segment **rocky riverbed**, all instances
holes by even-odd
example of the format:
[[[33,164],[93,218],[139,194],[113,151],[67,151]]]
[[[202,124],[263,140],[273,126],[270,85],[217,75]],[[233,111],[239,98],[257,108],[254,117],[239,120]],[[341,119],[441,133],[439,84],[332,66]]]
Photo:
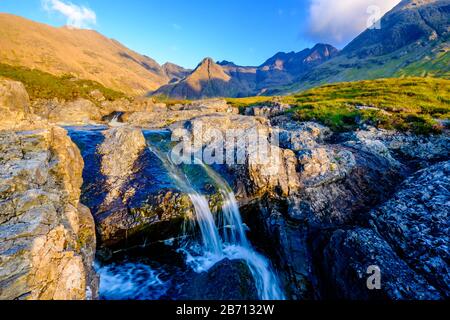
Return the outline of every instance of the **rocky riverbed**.
[[[21,83],[0,80],[0,109],[5,115],[0,121],[0,299],[95,299],[99,296],[104,299],[262,299],[261,291],[278,298],[297,299],[448,299],[450,294],[449,272],[450,134],[423,136],[371,128],[345,133],[334,133],[328,128],[313,122],[300,123],[280,114],[290,106],[260,106],[241,115],[222,100],[202,101],[191,104],[171,106],[123,101],[123,106],[102,104],[83,107],[81,101],[73,102],[67,113],[44,102],[32,105]],[[249,153],[238,163],[172,166],[162,156],[173,148],[172,133],[181,130],[191,137],[198,125],[224,135],[233,130],[250,141],[255,130],[263,141],[278,137],[277,143],[268,147],[268,162],[257,163]],[[368,269],[372,266],[381,271],[380,290],[368,290]],[[256,276],[264,272],[276,278],[277,288],[266,288]],[[223,241],[215,255],[205,255],[205,242],[214,240]],[[216,136],[206,134],[201,143],[194,146],[195,151],[206,149]],[[120,122],[109,128],[105,116],[120,111]],[[208,225],[195,219],[201,211],[213,221]],[[215,144],[214,153],[228,147]],[[224,222],[224,217],[240,218]],[[231,240],[231,235],[244,238]]]

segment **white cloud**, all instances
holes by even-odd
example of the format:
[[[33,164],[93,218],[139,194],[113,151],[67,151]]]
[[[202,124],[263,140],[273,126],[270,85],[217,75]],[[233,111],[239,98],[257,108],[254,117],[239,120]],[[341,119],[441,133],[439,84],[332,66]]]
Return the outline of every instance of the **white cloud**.
[[[96,13],[92,10],[84,6],[76,5],[70,2],[66,2],[59,0],[44,0],[42,1],[44,9],[50,12],[57,12],[63,15],[67,20],[67,25],[72,27],[79,28],[86,28],[92,25],[96,25]]]
[[[399,0],[310,0],[309,11],[309,22],[306,34],[307,37],[316,42],[324,42],[339,45],[344,45],[366,29],[370,24],[374,22],[374,16],[381,17],[401,1]]]

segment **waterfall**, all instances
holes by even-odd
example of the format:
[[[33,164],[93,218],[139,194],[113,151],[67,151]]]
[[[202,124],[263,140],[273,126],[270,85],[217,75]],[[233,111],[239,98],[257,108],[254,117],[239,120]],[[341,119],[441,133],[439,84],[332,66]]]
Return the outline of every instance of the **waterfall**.
[[[113,117],[109,123],[108,125],[111,127],[117,127],[125,125],[119,121],[119,120],[123,113],[119,112],[117,112]]]
[[[200,229],[202,240],[201,255],[193,255],[188,249],[183,249],[187,257],[187,262],[195,271],[200,272],[206,271],[223,259],[238,260],[245,260],[255,281],[259,296],[263,300],[283,300],[284,296],[276,276],[267,258],[256,252],[249,242],[245,234],[246,228],[243,223],[235,196],[231,188],[225,180],[209,166],[202,164],[203,169],[214,182],[223,198],[222,215],[217,226],[206,197],[194,190],[188,178],[171,160],[168,154],[162,152],[148,143],[149,150],[159,158],[179,188],[188,194],[194,206],[195,212],[195,220]],[[223,240],[220,234],[219,229],[223,234]]]
[[[260,298],[264,300],[282,300],[284,297],[277,278],[270,265],[269,261],[262,255],[256,252],[248,240],[245,233],[246,229],[243,223],[236,198],[232,189],[229,185],[226,180],[222,178],[219,174],[207,165],[201,164],[205,171],[213,180],[220,191],[224,199],[224,203],[222,209],[222,225],[218,225],[223,228],[225,247],[225,255],[230,258],[241,259],[246,261],[253,276],[257,287]]]
[[[187,193],[194,207],[196,215],[196,220],[199,226],[201,233],[204,250],[216,256],[221,256],[223,245],[217,228],[215,224],[214,218],[210,210],[208,202],[205,196],[199,194],[189,183],[189,181],[185,174],[171,161],[170,157],[162,152],[158,148],[152,147],[149,143],[148,145],[150,151],[158,157],[177,185],[183,192]]]

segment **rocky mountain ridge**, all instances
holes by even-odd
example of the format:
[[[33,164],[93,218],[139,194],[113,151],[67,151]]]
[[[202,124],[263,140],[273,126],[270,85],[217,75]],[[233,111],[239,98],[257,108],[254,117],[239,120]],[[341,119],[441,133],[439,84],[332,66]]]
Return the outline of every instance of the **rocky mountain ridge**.
[[[297,53],[294,52],[286,53],[281,52],[270,58],[259,67],[239,66],[230,61],[215,62],[210,58],[204,59],[197,67],[197,68],[184,78],[177,82],[166,85],[151,93],[153,95],[165,95],[173,98],[190,99],[198,99],[212,97],[241,97],[261,94],[274,87],[291,84],[297,78],[301,75],[306,73],[314,67],[334,57],[339,51],[330,45],[319,44],[310,49],[306,49]]]

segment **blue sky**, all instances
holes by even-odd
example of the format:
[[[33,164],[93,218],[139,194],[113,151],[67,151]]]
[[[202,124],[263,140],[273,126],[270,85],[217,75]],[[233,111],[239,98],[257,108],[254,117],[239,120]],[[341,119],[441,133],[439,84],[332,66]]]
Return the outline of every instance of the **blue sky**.
[[[326,42],[341,47],[365,28],[364,24],[367,19],[367,7],[373,3],[390,8],[400,0],[160,0],[0,0],[0,12],[8,12],[55,26],[70,24],[75,26],[92,28],[109,37],[116,39],[137,52],[148,55],[161,63],[168,61],[187,67],[194,68],[206,55],[216,60],[229,60],[241,65],[259,65],[279,51],[299,51],[320,42]],[[383,13],[389,9],[383,8]]]

